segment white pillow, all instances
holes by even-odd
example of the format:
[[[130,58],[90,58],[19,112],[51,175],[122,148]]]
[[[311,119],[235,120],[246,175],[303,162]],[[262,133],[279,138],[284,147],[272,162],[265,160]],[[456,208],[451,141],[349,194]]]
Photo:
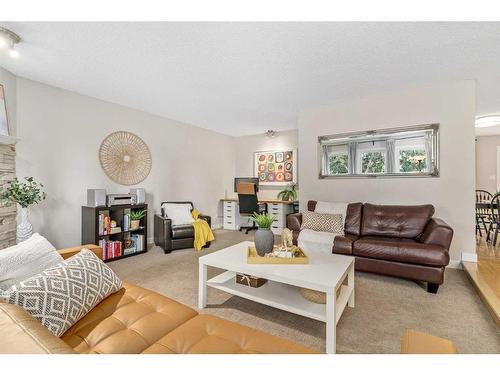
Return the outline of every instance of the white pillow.
[[[167,217],[172,220],[172,225],[187,225],[191,224],[195,221],[192,215],[191,211],[192,205],[187,203],[186,204],[174,203],[164,203],[162,206]]]
[[[28,239],[15,246],[0,250],[0,290],[5,290],[25,279],[37,274],[60,263],[63,259],[52,244],[36,232]]]
[[[315,210],[314,212],[324,214],[328,214],[333,215],[338,214],[342,215],[345,223],[345,221],[348,203],[342,202],[333,202],[317,201],[316,205]]]

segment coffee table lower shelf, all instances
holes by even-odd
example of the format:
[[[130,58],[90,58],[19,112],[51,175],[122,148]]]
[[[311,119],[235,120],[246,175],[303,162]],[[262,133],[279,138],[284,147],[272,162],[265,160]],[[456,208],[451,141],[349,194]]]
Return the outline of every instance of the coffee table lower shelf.
[[[282,283],[269,280],[266,284],[258,288],[254,288],[236,283],[236,273],[231,271],[226,271],[208,280],[206,285],[213,288],[244,298],[276,308],[327,323],[326,304],[316,304],[306,299],[302,296],[298,287]],[[342,285],[336,299],[335,310],[335,324],[338,322],[345,308],[352,293],[352,287],[348,285]]]

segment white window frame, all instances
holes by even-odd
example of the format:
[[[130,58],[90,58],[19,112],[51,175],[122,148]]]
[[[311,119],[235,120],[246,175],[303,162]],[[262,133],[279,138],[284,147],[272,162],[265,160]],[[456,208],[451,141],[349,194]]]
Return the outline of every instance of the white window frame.
[[[376,147],[372,148],[360,149],[356,150],[356,173],[364,175],[371,174],[377,174],[377,175],[386,173],[387,165],[387,149],[384,147]],[[377,173],[371,172],[362,172],[362,154],[365,153],[378,153],[378,152],[382,153],[384,161],[384,171],[382,172]]]
[[[398,174],[399,173],[406,174],[417,173],[421,173],[419,172],[406,172],[400,171],[401,164],[400,163],[400,151],[405,150],[411,151],[420,150],[426,151],[425,145],[421,146],[417,145],[409,145],[405,146],[399,146],[395,147],[395,168]],[[426,164],[428,161],[429,155],[426,154]]]
[[[348,151],[332,151],[330,152],[326,151],[327,156],[326,159],[326,163],[328,164],[326,168],[328,171],[329,175],[333,176],[344,175],[346,175],[350,173],[348,171],[345,173],[335,173],[337,174],[331,173],[331,172],[329,168],[329,159],[330,155],[335,155],[333,156],[339,155],[343,155],[347,156],[347,170],[350,170],[349,169],[349,155]]]

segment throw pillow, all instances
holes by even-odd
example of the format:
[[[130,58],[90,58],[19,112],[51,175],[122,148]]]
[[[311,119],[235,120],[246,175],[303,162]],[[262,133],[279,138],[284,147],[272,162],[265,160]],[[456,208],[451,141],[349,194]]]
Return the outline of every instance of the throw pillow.
[[[320,232],[327,232],[336,234],[340,235],[344,235],[344,226],[343,219],[342,215],[338,214],[320,214],[315,212],[307,211],[302,214],[302,222],[301,229],[309,229]]]
[[[36,232],[28,239],[14,246],[4,249],[0,251],[0,290],[6,290],[19,282],[39,273],[60,263],[63,259],[52,244]]]
[[[122,288],[122,282],[115,273],[90,250],[84,249],[76,255],[62,262],[57,265],[19,283],[6,291],[7,302],[21,307],[38,320],[56,336],[60,336],[75,323],[84,316],[106,297]]]
[[[345,219],[347,211],[348,203],[342,202],[335,202],[317,201],[314,212],[318,213],[327,214],[341,214]]]
[[[172,225],[188,225],[193,223],[194,219],[191,213],[191,208],[192,208],[191,204],[187,203],[186,204],[182,203],[163,203],[162,207],[166,216],[172,220]]]

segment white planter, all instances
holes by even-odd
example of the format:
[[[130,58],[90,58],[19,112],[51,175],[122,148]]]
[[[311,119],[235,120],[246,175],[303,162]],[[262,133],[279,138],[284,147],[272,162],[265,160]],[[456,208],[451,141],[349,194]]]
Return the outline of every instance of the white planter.
[[[31,224],[29,221],[29,208],[25,208],[21,207],[20,212],[20,222],[17,226],[17,243],[19,243],[25,240],[26,240],[32,236],[33,229]]]

